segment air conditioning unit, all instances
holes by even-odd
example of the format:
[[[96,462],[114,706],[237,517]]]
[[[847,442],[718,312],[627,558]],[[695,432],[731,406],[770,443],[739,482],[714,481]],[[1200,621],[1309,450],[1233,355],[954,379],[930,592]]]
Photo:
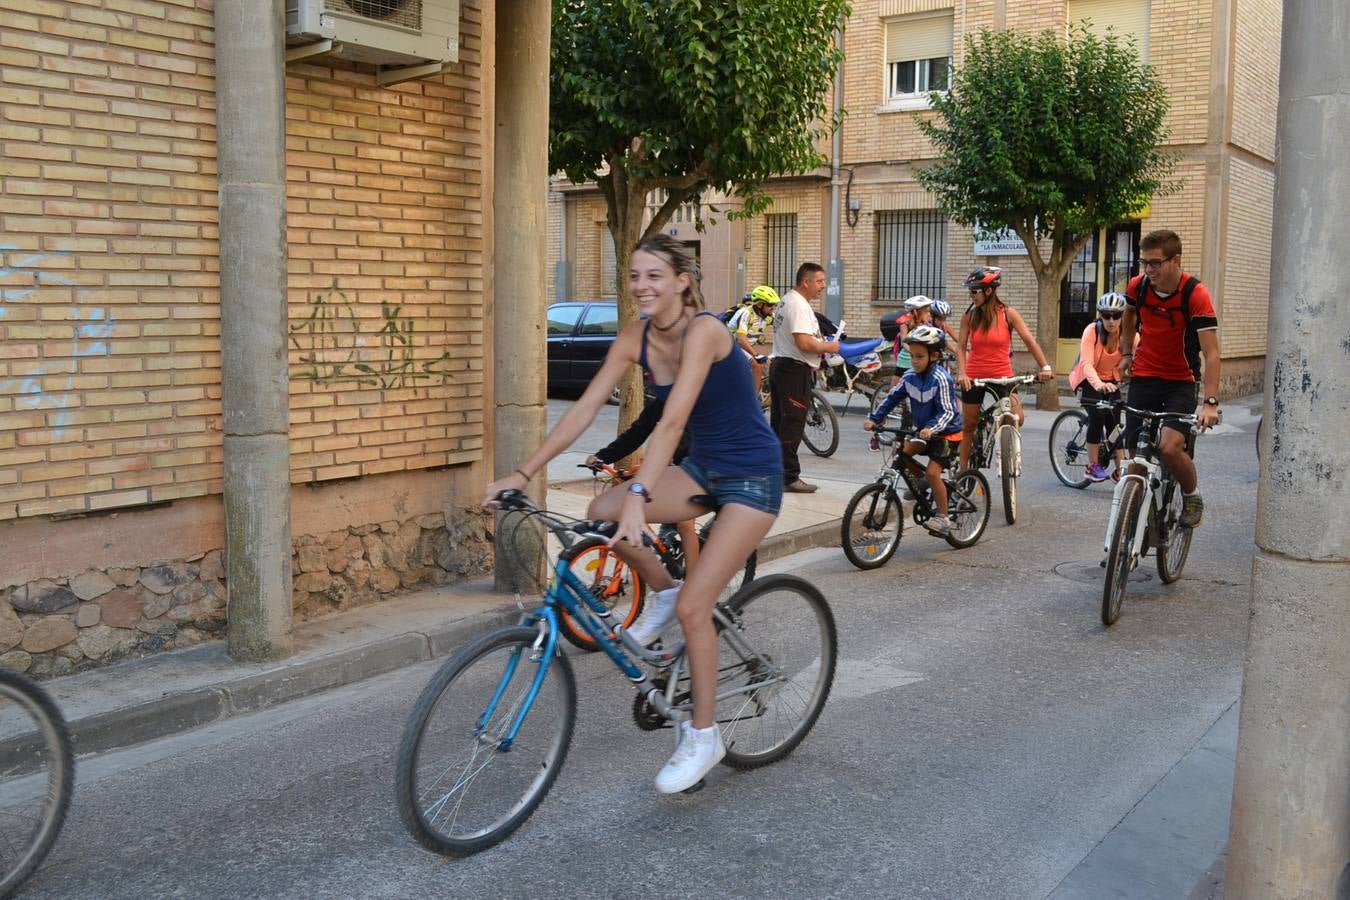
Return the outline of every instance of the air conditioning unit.
[[[428,63],[458,62],[459,0],[287,0],[287,59],[291,60],[324,53],[353,61],[381,66],[422,66]]]

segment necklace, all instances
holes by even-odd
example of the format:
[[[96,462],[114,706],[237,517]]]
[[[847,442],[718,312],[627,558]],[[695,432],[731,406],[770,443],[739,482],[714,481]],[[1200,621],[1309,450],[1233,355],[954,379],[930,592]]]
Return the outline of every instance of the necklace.
[[[671,324],[663,327],[654,321],[654,319],[649,320],[653,328],[659,332],[667,332],[671,330],[683,320],[683,309],[677,317]]]

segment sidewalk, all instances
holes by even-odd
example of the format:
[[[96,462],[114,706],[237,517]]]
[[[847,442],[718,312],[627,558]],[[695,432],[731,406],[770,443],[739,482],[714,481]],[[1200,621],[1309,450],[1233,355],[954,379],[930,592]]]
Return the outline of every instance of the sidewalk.
[[[242,715],[443,656],[479,634],[516,621],[520,613],[514,597],[492,592],[490,579],[413,592],[388,601],[296,625],[294,655],[283,661],[267,664],[240,664],[229,659],[224,642],[218,641],[102,667],[43,683],[65,713],[79,755],[108,751],[182,732],[219,720]],[[816,495],[790,495],[780,518],[758,551],[760,563],[838,541],[839,491],[852,485],[831,483]],[[589,481],[549,490],[549,508],[571,515],[583,517],[591,490]],[[0,732],[0,752],[7,736]]]

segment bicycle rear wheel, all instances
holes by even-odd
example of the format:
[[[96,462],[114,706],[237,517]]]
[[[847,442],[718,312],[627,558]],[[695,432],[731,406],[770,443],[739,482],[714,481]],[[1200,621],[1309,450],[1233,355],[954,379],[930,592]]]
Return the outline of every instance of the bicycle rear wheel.
[[[0,843],[0,896],[7,897],[27,879],[47,855],[61,831],[70,802],[74,780],[74,761],[68,729],[59,708],[41,686],[19,673],[0,668],[0,826],[5,838]]]
[[[1079,489],[1085,488],[1092,482],[1087,473],[1087,467],[1090,463],[1086,448],[1086,439],[1088,424],[1088,415],[1081,410],[1072,409],[1061,412],[1052,425],[1049,436],[1049,453],[1053,471],[1059,480],[1068,487]]]
[[[977,543],[987,525],[991,506],[989,485],[984,475],[976,467],[956,472],[951,478],[948,503],[949,513],[954,528],[944,537],[954,548],[965,548]]]
[[[629,627],[641,612],[645,594],[645,585],[639,573],[623,561],[604,541],[598,538],[580,542],[567,552],[571,558],[569,568],[587,588],[595,598],[609,608],[614,617],[613,624]],[[600,647],[578,622],[564,610],[559,608],[560,633],[570,643],[583,651],[594,652]]]
[[[1020,442],[1015,428],[1008,426],[1000,428],[998,434],[1000,472],[1005,520],[1008,525],[1015,524],[1017,516],[1017,470],[1020,453]]]
[[[784,759],[806,736],[820,715],[831,688],[837,660],[837,634],[832,612],[820,591],[799,577],[773,574],[747,585],[721,607],[732,623],[720,632],[720,664],[716,715],[727,750],[724,762],[735,769],[752,769]]]
[[[1108,627],[1114,624],[1118,619],[1130,572],[1134,563],[1133,541],[1143,501],[1143,490],[1139,481],[1132,479],[1123,485],[1108,552],[1101,608],[1101,621]]]
[[[829,457],[836,451],[839,441],[839,429],[837,416],[827,397],[820,390],[812,390],[808,407],[807,418],[803,433],[803,441],[811,452],[818,456]]]
[[[864,570],[877,568],[885,564],[897,549],[903,534],[904,511],[900,502],[887,484],[877,482],[865,486],[855,493],[846,506],[841,523],[841,546],[848,560],[857,567]]]
[[[1165,509],[1161,511],[1161,528],[1166,537],[1166,545],[1157,547],[1155,552],[1157,569],[1160,579],[1166,584],[1172,584],[1180,578],[1189,553],[1193,533],[1192,529],[1184,527],[1179,524],[1183,501],[1181,489],[1176,484],[1172,484],[1168,501]]]
[[[559,653],[549,662],[536,697],[528,698],[545,659],[533,646],[540,633],[535,627],[519,626],[491,632],[458,651],[435,674],[418,699],[402,735],[397,755],[396,796],[402,820],[415,839],[429,850],[452,856],[466,856],[497,844],[521,826],[542,801],[556,779],[566,757],[575,722],[576,685],[569,660]],[[529,702],[527,718],[511,743],[504,743],[516,717]]]

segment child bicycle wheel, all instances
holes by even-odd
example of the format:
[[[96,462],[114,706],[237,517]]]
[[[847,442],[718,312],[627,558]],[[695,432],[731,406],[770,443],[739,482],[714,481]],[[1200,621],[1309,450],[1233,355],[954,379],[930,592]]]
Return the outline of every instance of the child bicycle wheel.
[[[569,568],[586,587],[593,597],[606,606],[614,617],[611,625],[631,626],[642,610],[646,587],[639,573],[630,566],[601,539],[596,538],[579,542],[568,551]],[[558,608],[560,633],[572,645],[584,651],[591,652],[598,650],[599,646],[577,621],[564,610]]]

